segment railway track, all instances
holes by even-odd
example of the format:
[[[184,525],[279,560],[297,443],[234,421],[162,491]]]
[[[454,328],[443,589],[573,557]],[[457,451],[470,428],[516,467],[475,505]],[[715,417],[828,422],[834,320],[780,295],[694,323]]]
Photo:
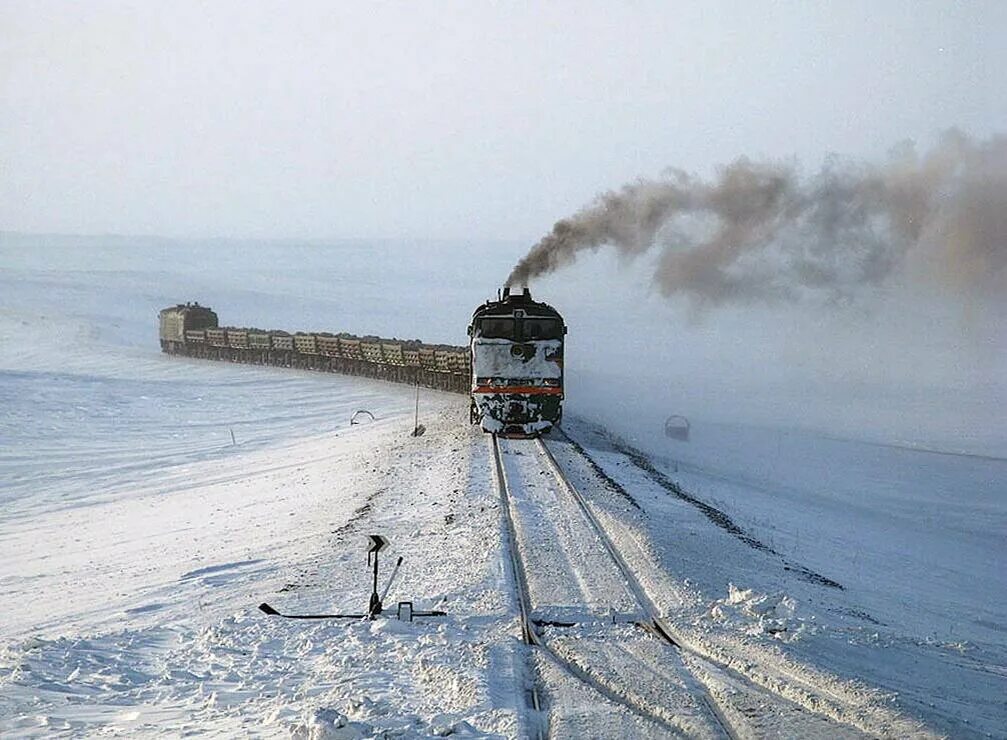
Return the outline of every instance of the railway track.
[[[508,440],[493,438],[491,444],[524,640],[550,669],[535,669],[533,699],[539,724],[535,734],[574,736],[598,728],[576,708],[565,708],[557,701],[556,672],[589,688],[602,702],[597,711],[616,708],[637,723],[636,731],[654,736],[717,737],[766,737],[771,735],[861,737],[865,734],[789,700],[695,649],[677,637],[674,625],[661,615],[643,582],[549,448],[543,440]]]
[[[626,731],[627,737],[642,733],[652,736],[721,738],[735,736],[730,727],[709,705],[695,697],[703,691],[667,644],[636,625],[643,615],[641,603],[636,599],[599,539],[591,534],[578,512],[556,504],[563,492],[536,442],[493,439],[491,444],[501,500],[524,640],[553,671],[537,670],[534,700],[542,734],[572,736],[598,733],[596,711],[618,710],[635,725]],[[571,692],[545,674],[559,674],[588,688],[595,696],[593,710],[586,713],[583,707],[564,707],[559,700],[546,707],[548,698]],[[545,507],[562,515],[557,522],[542,514]],[[586,567],[575,564],[582,558]]]

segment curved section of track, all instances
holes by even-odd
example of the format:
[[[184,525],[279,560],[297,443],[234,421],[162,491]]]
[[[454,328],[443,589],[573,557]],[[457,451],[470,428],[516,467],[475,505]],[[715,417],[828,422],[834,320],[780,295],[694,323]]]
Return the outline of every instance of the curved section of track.
[[[838,721],[832,712],[793,699],[783,691],[777,692],[689,644],[659,611],[642,580],[593,511],[585,496],[573,485],[548,446],[556,442],[492,440],[515,571],[523,622],[529,643],[541,649],[555,668],[579,680],[601,696],[651,723],[650,733],[707,737],[825,736],[832,737],[865,737],[865,732],[849,723]],[[553,700],[549,709],[551,734],[565,734],[562,701]],[[542,694],[553,696],[556,689],[545,680]],[[585,452],[577,452],[590,463]]]
[[[706,737],[731,737],[735,735],[672,647],[651,629],[639,629],[647,621],[644,606],[616,563],[603,536],[593,530],[582,510],[572,506],[544,448],[532,441],[492,440],[492,445],[518,598],[525,641],[539,650],[549,667],[538,672],[544,694],[549,697],[549,732],[556,736],[606,735],[600,725],[621,726],[626,735]],[[580,697],[563,680],[572,678],[582,684]],[[625,726],[627,716],[637,724],[630,732]],[[583,686],[588,687],[595,696],[583,696]]]
[[[680,638],[674,624],[662,616],[634,569],[629,564],[600,520],[596,517],[584,496],[571,482],[546,443],[540,439],[535,442],[558,483],[580,511],[592,530],[601,541],[638,601],[645,615],[642,624],[656,636],[674,648],[690,673],[702,687],[705,694],[704,700],[725,727],[733,734],[744,737],[762,737],[774,735],[846,737],[856,738],[868,736],[859,729],[814,711],[760,684],[698,650]],[[576,452],[593,468],[597,467],[579,446]]]

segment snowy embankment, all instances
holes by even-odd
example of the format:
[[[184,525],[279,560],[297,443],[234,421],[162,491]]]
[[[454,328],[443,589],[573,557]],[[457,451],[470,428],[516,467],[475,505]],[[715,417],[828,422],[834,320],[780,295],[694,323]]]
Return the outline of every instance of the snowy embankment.
[[[73,734],[273,734],[400,729],[426,734],[464,728],[463,718],[486,731],[515,735],[514,688],[508,681],[512,625],[496,542],[497,522],[486,465],[469,465],[465,400],[423,390],[419,406],[427,436],[411,439],[414,393],[410,388],[355,378],[169,358],[157,350],[156,311],[175,301],[196,298],[219,308],[222,320],[271,327],[368,331],[447,342],[465,330],[417,312],[405,314],[361,272],[392,247],[361,245],[338,249],[260,246],[254,255],[225,244],[212,249],[148,240],[86,240],[13,237],[0,243],[0,592],[6,602],[0,624],[0,736],[49,735],[62,728]],[[437,602],[451,614],[437,623],[290,622],[268,618],[255,607],[264,600],[288,611],[362,611],[369,593],[364,542],[373,530],[389,537],[405,563],[387,600],[412,599],[420,609]],[[412,301],[431,290],[468,309],[473,301],[432,280],[396,294]],[[357,409],[372,411],[376,423],[349,426]],[[388,258],[387,280],[400,276],[394,260]],[[406,265],[400,284],[415,279]]]
[[[426,401],[427,436],[410,438],[411,419],[401,413],[306,440],[173,469],[120,498],[34,516],[30,527],[5,525],[5,558],[1,577],[8,605],[0,661],[0,734],[44,734],[59,729],[132,735],[145,730],[171,734],[194,730],[213,733],[312,731],[345,725],[346,733],[392,730],[426,734],[477,727],[483,732],[514,735],[519,695],[512,665],[518,645],[498,546],[498,513],[485,460],[474,461],[459,399],[437,396]],[[405,561],[386,600],[448,610],[448,618],[368,622],[358,620],[306,622],[266,617],[255,606],[265,600],[289,613],[364,611],[370,586],[364,544],[371,531],[385,535]]]
[[[997,461],[982,459],[967,467],[975,481],[958,470],[963,496],[990,497],[985,508],[970,502],[944,516],[943,531],[919,528],[919,514],[909,524],[897,511],[901,494],[928,469],[927,464],[896,466],[902,455],[914,460],[919,453],[841,443],[851,461],[825,443],[803,436],[789,444],[832,461],[814,468],[835,478],[830,488],[791,488],[742,478],[765,470],[767,456],[778,468],[777,481],[784,481],[784,455],[758,455],[768,442],[751,439],[728,457],[701,459],[708,436],[694,435],[691,442],[664,441],[664,450],[675,449],[677,459],[642,454],[603,428],[572,421],[568,427],[614,483],[630,494],[638,509],[615,496],[595,498],[599,516],[613,528],[629,556],[655,574],[651,585],[684,640],[760,679],[818,699],[852,707],[870,696],[939,732],[958,737],[1003,736],[1007,720],[1007,650],[1003,638],[1004,583],[996,563],[1002,561],[1003,545],[994,523],[1002,520],[1002,505],[994,491]],[[871,455],[886,455],[887,465],[874,469],[874,502],[860,504],[839,485],[861,480],[868,487]],[[948,475],[960,465],[956,458],[929,459],[930,476],[937,465]],[[955,520],[955,511],[976,510],[977,521]],[[932,480],[929,487],[936,499],[940,484]],[[929,504],[922,495],[916,505],[921,510]],[[932,556],[926,552],[926,538],[932,539]],[[791,480],[804,470],[796,464]],[[956,558],[948,553],[960,544]]]

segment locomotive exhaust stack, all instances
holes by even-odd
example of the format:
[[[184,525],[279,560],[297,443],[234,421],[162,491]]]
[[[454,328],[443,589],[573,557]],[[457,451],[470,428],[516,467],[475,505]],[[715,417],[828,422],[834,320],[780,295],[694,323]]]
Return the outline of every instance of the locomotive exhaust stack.
[[[498,301],[506,301],[512,298],[512,290],[510,285],[505,285],[502,289],[502,291],[498,291]],[[517,297],[523,300],[532,301],[530,288],[526,286],[521,288],[521,292]]]

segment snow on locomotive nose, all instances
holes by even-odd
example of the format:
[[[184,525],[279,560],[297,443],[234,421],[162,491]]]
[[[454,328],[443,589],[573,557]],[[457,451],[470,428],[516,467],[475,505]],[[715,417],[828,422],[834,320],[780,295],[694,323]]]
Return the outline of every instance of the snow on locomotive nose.
[[[548,304],[533,300],[527,287],[520,293],[513,293],[505,287],[499,300],[486,302],[475,311],[469,328],[472,374],[471,421],[480,424],[483,430],[505,436],[530,437],[547,432],[561,421],[563,394],[563,355],[566,327],[560,314]]]

